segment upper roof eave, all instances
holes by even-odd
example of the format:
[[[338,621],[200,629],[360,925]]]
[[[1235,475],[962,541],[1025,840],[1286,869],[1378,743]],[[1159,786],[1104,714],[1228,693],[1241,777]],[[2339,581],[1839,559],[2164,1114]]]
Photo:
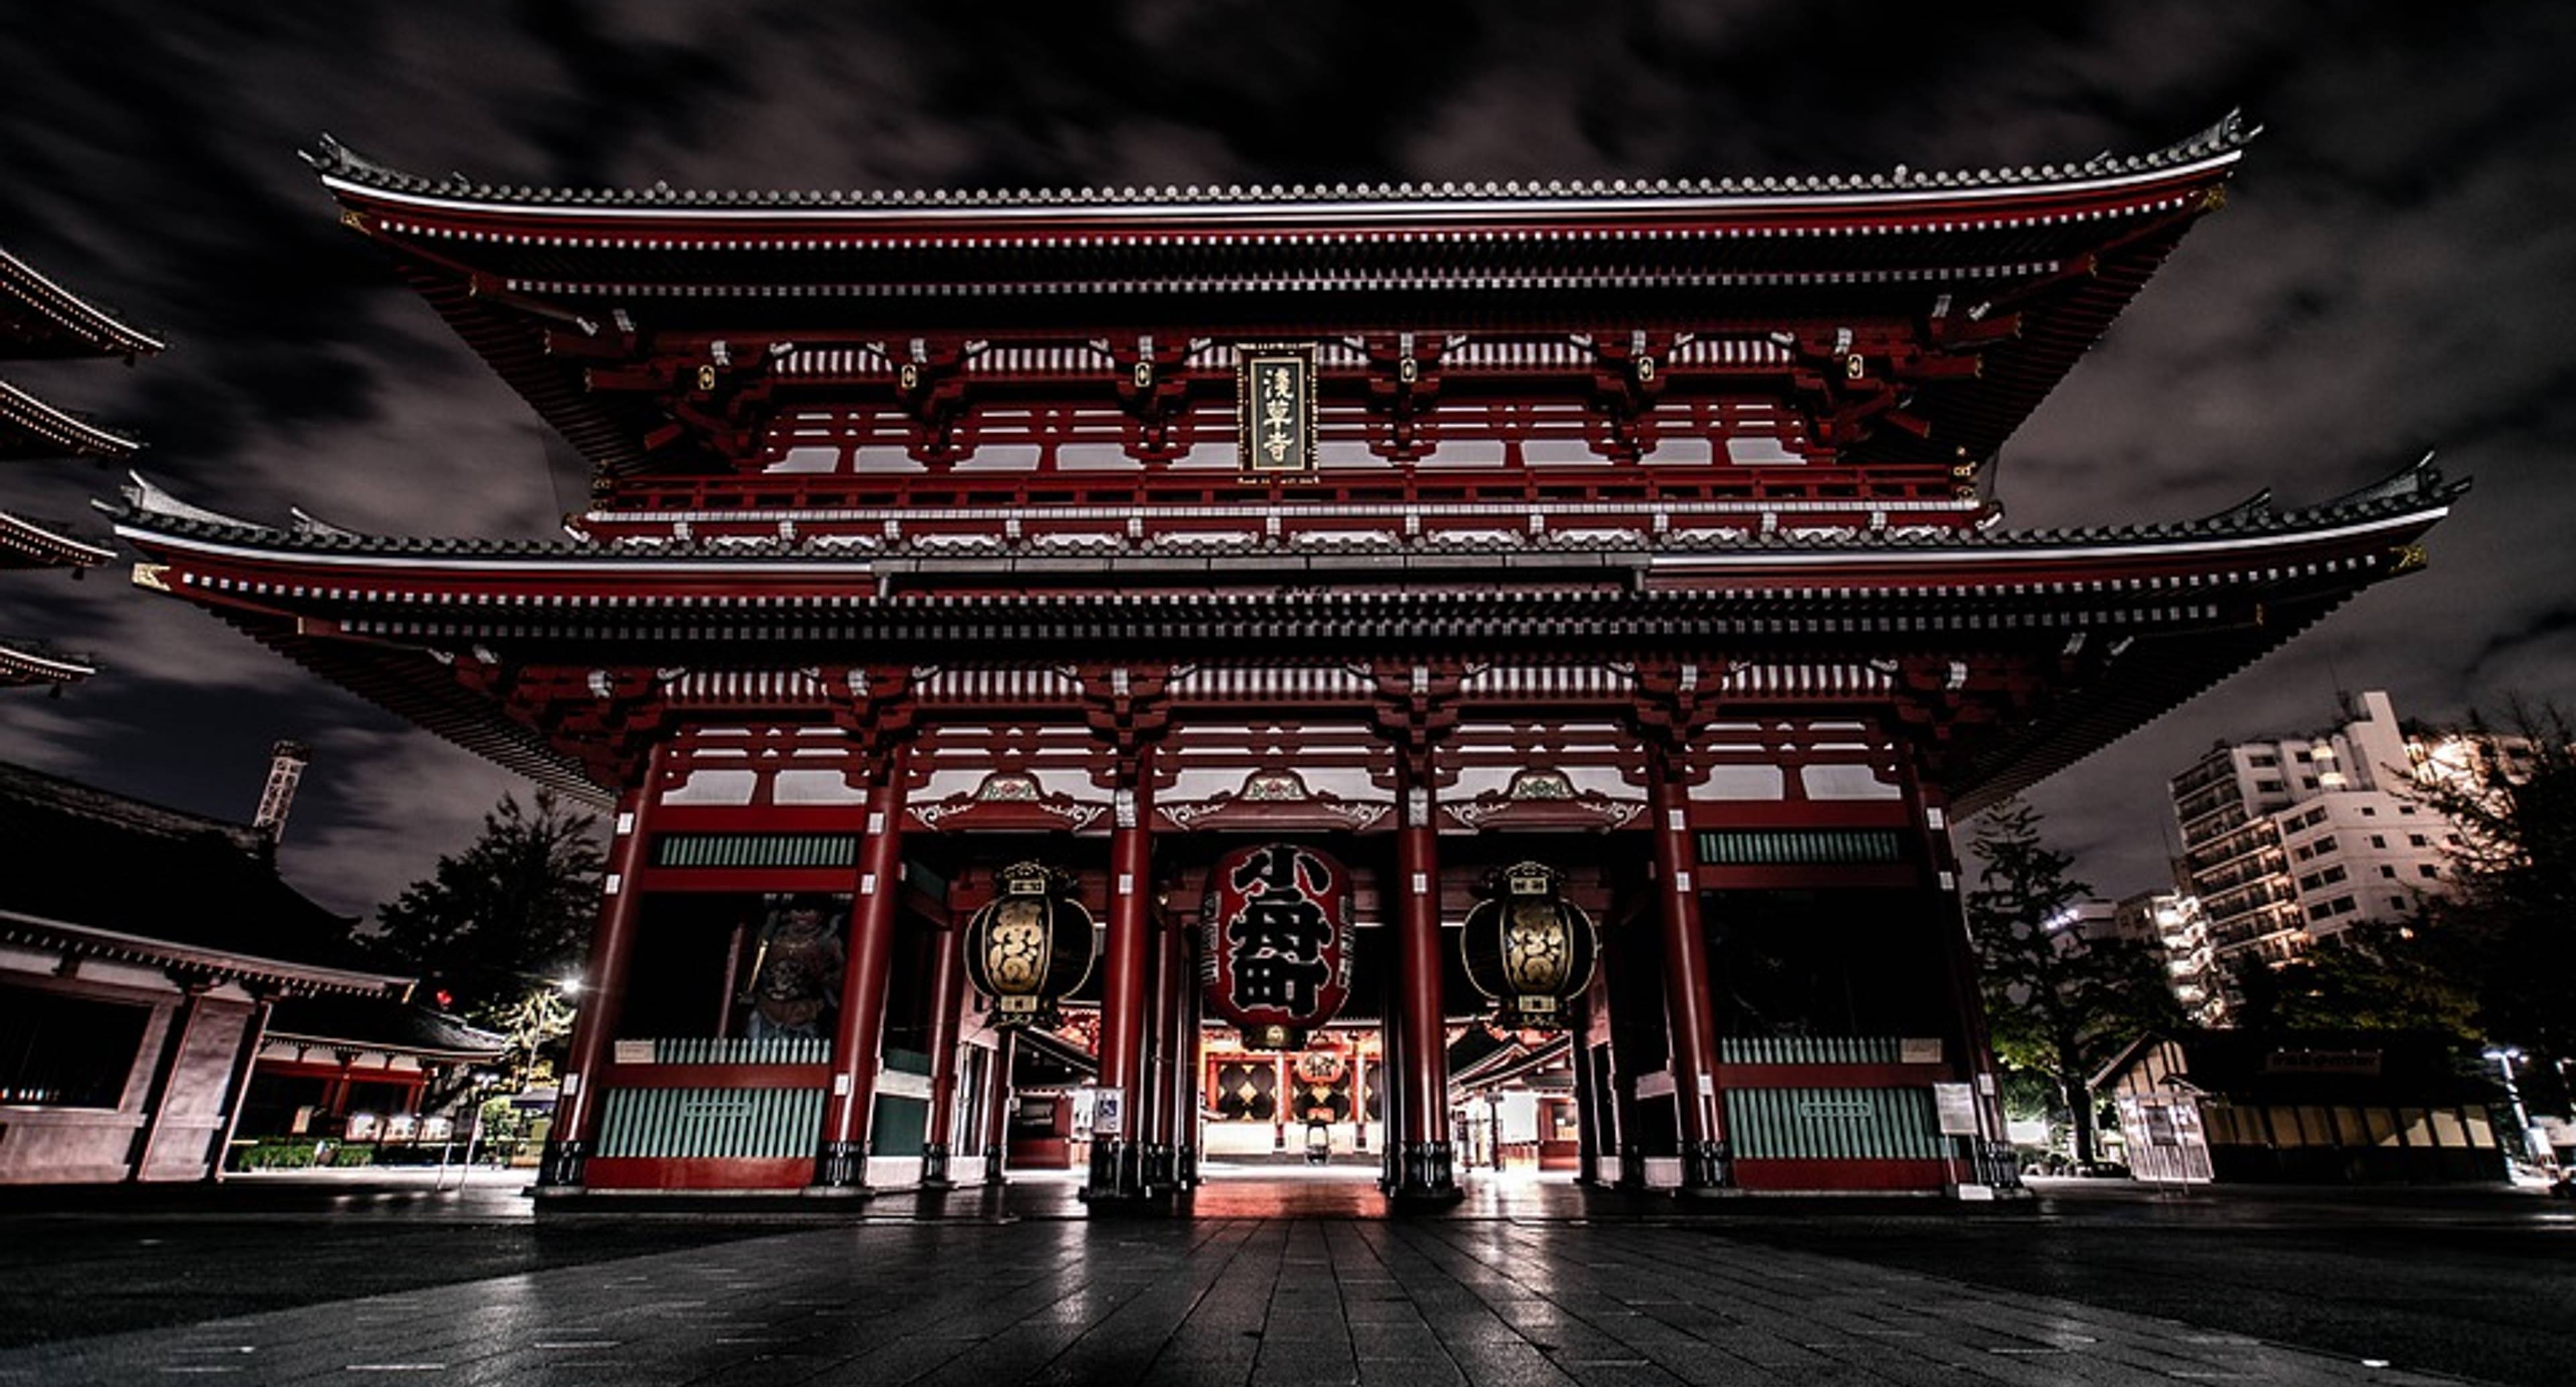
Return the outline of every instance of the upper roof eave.
[[[1457,222],[1483,220],[1560,220],[1600,217],[1766,216],[1811,211],[1847,215],[1884,207],[1894,217],[1923,206],[2101,194],[2222,174],[2260,131],[2232,112],[2204,131],[2148,153],[2034,167],[1920,171],[1904,167],[1868,174],[1681,180],[1604,180],[1496,183],[1281,185],[1096,189],[769,191],[673,189],[581,189],[476,183],[456,175],[434,180],[370,160],[326,135],[304,157],[337,196],[428,210],[569,219],[632,220],[656,218],[832,224],[1121,220]]]
[[[166,340],[131,326],[48,277],[6,249],[0,247],[0,292],[7,292],[104,356],[135,356],[156,354],[166,348]]]

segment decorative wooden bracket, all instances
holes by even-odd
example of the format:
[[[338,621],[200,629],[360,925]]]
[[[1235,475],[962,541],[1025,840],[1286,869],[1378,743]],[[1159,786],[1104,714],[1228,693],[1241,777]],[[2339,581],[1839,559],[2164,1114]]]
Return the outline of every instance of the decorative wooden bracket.
[[[1625,334],[1604,332],[1594,338],[1590,409],[1585,423],[1593,450],[1618,461],[1632,462],[1653,451],[1659,438],[1653,411],[1668,385],[1674,339],[1670,332],[1631,331]]]
[[[549,664],[513,665],[479,646],[473,652],[456,657],[451,668],[460,684],[494,701],[508,718],[538,734],[549,747],[580,764],[592,782],[613,790],[625,788],[639,772],[652,741],[665,733],[668,710],[657,671],[642,666],[593,667]]]
[[[1160,741],[1169,728],[1173,703],[1167,689],[1175,673],[1169,664],[1084,666],[1077,674],[1086,722],[1092,732],[1114,755],[1106,776],[1095,770],[1095,782],[1113,788],[1123,785],[1140,749]]]
[[[1110,353],[1117,369],[1113,387],[1124,419],[1124,446],[1129,455],[1148,463],[1167,462],[1187,452],[1191,442],[1187,425],[1187,340],[1177,336],[1161,338],[1141,337],[1111,343]]]
[[[947,467],[970,450],[973,442],[957,437],[957,425],[965,410],[967,393],[963,342],[951,339],[922,338],[888,345],[888,354],[895,363],[893,385],[896,400],[914,428],[907,451],[911,457],[927,465]]]
[[[1629,719],[1649,757],[1660,765],[1662,774],[1683,785],[1704,781],[1709,771],[1692,753],[1701,733],[1719,717],[1722,687],[1729,668],[1723,660],[1662,660],[1639,662],[1633,669],[1634,698]]]
[[[1409,663],[1381,661],[1369,668],[1376,694],[1370,709],[1376,728],[1398,759],[1402,776],[1415,784],[1432,784],[1437,774],[1433,753],[1438,744],[1456,727],[1459,720],[1459,695],[1467,672],[1458,660],[1445,659]]]
[[[854,762],[872,784],[882,779],[894,751],[916,732],[915,672],[907,666],[826,666],[822,675],[834,724],[851,740]]]
[[[1374,452],[1398,462],[1417,460],[1430,452],[1434,442],[1422,427],[1437,406],[1440,389],[1440,370],[1447,343],[1441,335],[1406,333],[1367,338],[1366,408],[1388,420],[1388,434],[1372,443]]]

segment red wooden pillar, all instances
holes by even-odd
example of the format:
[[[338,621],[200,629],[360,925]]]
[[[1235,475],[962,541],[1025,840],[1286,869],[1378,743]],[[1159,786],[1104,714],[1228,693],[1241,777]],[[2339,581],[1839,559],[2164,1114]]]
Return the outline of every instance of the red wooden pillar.
[[[579,1187],[598,1123],[601,1100],[594,1086],[606,1069],[618,1027],[643,898],[638,883],[649,864],[650,830],[669,744],[659,740],[651,746],[637,784],[629,787],[615,822],[598,921],[582,976],[582,991],[555,1114],[540,1167],[539,1185],[550,1187]]]
[[[1392,1195],[1399,1185],[1399,1156],[1404,1140],[1403,1092],[1406,1086],[1403,1064],[1403,1007],[1400,985],[1391,977],[1383,989],[1380,1082],[1378,1089],[1381,1114],[1381,1189]],[[1392,959],[1397,952],[1391,948],[1389,954]]]
[[[902,891],[901,822],[904,805],[905,755],[900,745],[887,750],[879,780],[872,791],[860,857],[833,1053],[832,1089],[827,1099],[815,1184],[826,1188],[862,1187],[881,1049],[897,905]]]
[[[1012,1090],[1012,1065],[1016,1048],[1016,1029],[1002,1029],[993,1050],[992,1068],[987,1087],[984,1133],[984,1182],[988,1185],[999,1185],[1004,1182],[1013,1107]]]
[[[1426,754],[1423,766],[1400,754],[1400,825],[1397,832],[1396,987],[1405,1073],[1397,1088],[1404,1110],[1404,1140],[1395,1150],[1395,1176],[1390,1194],[1399,1201],[1458,1199],[1447,1103],[1446,1031],[1442,992],[1443,960],[1436,825]]]
[[[925,1133],[922,1180],[925,1185],[947,1186],[954,1137],[957,1102],[960,1018],[965,1002],[965,976],[958,933],[954,928],[941,928],[933,937],[933,966],[929,983],[932,1000],[929,1031],[931,1093]]]
[[[1282,1056],[1274,1052],[1269,1059],[1273,1072],[1274,1126],[1274,1153],[1284,1152],[1286,1148],[1286,1111],[1289,1100],[1289,1080]]]
[[[1670,764],[1670,752],[1656,751],[1650,760],[1660,899],[1659,903],[1671,1074],[1679,1120],[1682,1189],[1724,1188],[1731,1179],[1724,1121],[1715,1086],[1717,1051],[1709,956],[1701,920],[1696,882],[1697,859],[1689,823],[1687,792]]]
[[[1175,1073],[1183,1061],[1178,1042],[1178,1020],[1184,1008],[1182,969],[1174,946],[1182,933],[1164,920],[1155,920],[1150,946],[1149,995],[1146,1010],[1146,1033],[1152,1038],[1146,1049],[1140,1080],[1142,1186],[1145,1193],[1172,1190],[1177,1184],[1178,1109]]]
[[[1169,946],[1172,952],[1174,973],[1173,1018],[1169,1046],[1175,1188],[1184,1189],[1196,1186],[1201,1097],[1205,1084],[1201,1048],[1201,1008],[1203,999],[1194,969],[1191,948],[1193,930],[1175,929],[1170,932]]]
[[[1140,1124],[1150,935],[1152,748],[1139,746],[1116,791],[1111,850],[1109,915],[1102,964],[1099,1100],[1107,1109],[1096,1108],[1086,1199],[1126,1199],[1142,1193],[1140,1153],[1136,1133]]]
[[[2018,1164],[2007,1141],[1998,1080],[1983,1003],[1979,966],[1960,896],[1959,865],[1950,835],[1946,796],[1909,766],[1903,777],[1913,824],[1923,843],[1927,890],[1934,895],[1937,907],[1926,912],[1928,923],[1941,941],[1945,989],[1956,1019],[1954,1039],[1966,1052],[1954,1058],[1951,1072],[1972,1085],[1979,1132],[1970,1139],[1969,1166],[1961,1183],[2007,1190],[2019,1190]]]

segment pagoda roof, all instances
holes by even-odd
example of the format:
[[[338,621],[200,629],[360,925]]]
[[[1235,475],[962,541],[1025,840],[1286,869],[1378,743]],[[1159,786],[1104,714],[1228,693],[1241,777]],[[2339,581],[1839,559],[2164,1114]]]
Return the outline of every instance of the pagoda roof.
[[[2424,461],[2373,486],[2309,508],[2277,511],[2265,495],[2196,522],[2060,531],[1899,535],[1855,526],[1829,535],[1589,537],[1568,531],[1535,546],[1450,542],[1441,550],[1293,553],[1250,546],[1234,554],[926,557],[906,553],[834,554],[817,539],[631,553],[595,545],[394,540],[321,527],[271,528],[210,516],[140,485],[117,510],[117,534],[153,557],[137,580],[189,597],[326,677],[539,781],[596,798],[583,769],[453,676],[457,659],[507,649],[547,659],[681,668],[708,659],[801,669],[861,644],[883,659],[927,659],[1005,645],[1035,660],[1122,646],[1283,656],[1377,644],[1475,649],[1715,642],[1729,647],[1895,654],[1970,644],[2067,641],[2097,632],[2125,651],[2116,675],[2066,699],[1958,787],[1962,811],[2035,781],[2230,675],[2369,584],[2421,562],[2416,541],[2465,489]]]
[[[309,158],[351,226],[383,245],[413,286],[496,371],[594,464],[619,474],[732,468],[694,443],[669,443],[670,403],[644,391],[598,389],[590,368],[660,336],[725,340],[736,353],[941,335],[962,340],[1088,341],[1134,333],[1162,341],[1340,337],[1398,331],[1576,336],[1614,330],[1701,331],[1718,322],[1781,331],[1873,319],[1919,323],[1944,341],[1975,342],[1973,371],[1921,382],[1906,407],[1928,430],[1883,429],[1853,455],[1931,463],[1990,456],[2103,332],[2217,195],[2256,132],[2233,115],[2197,135],[2149,153],[2016,168],[1689,180],[1102,189],[773,192],[537,188],[403,174],[327,140]]]
[[[167,344],[158,337],[128,325],[107,310],[70,291],[6,249],[0,247],[0,358],[26,359],[99,356],[131,358],[161,352]]]
[[[346,991],[400,994],[411,980],[369,969],[351,937],[352,921],[313,902],[278,878],[270,839],[258,829],[134,799],[22,766],[0,763],[0,839],[11,844],[11,870],[0,874],[0,937],[98,955]]]
[[[457,208],[564,209],[578,216],[639,211],[737,218],[774,214],[817,221],[888,215],[956,220],[1072,210],[1155,216],[1215,211],[1249,215],[1351,212],[1370,217],[1649,209],[1667,205],[1696,208],[1771,209],[1803,204],[1843,207],[1895,207],[1914,202],[2003,199],[2042,190],[2091,191],[2131,181],[2202,171],[2231,162],[2259,131],[2232,112],[2207,129],[2156,150],[2123,156],[2103,152],[2078,162],[1936,170],[1894,169],[1865,173],[1684,179],[1540,180],[1126,186],[1110,188],[763,190],[680,189],[664,183],[619,189],[493,184],[455,174],[433,179],[374,161],[325,134],[305,158],[334,189]]]
[[[114,557],[113,550],[75,537],[64,524],[0,511],[0,569],[30,567],[66,566],[83,569],[105,563]]]
[[[136,438],[99,426],[74,413],[56,407],[4,380],[0,380],[0,461],[73,456],[120,458],[134,454],[142,445]]]
[[[93,657],[60,650],[44,642],[0,635],[0,687],[58,686],[83,680],[96,673],[99,668]]]

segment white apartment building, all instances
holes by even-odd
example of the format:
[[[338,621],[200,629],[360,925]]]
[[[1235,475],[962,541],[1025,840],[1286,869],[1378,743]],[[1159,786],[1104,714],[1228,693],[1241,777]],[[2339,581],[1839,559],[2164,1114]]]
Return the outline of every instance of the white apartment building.
[[[2186,890],[2141,892],[2122,899],[2115,907],[2115,927],[2119,936],[2144,942],[2162,951],[2170,988],[2195,1025],[2212,1026],[2227,1024],[2230,1010],[2208,924],[2198,898]]]
[[[2183,870],[2203,916],[2211,967],[2205,989],[2248,952],[2276,965],[2297,957],[2313,944],[2365,922],[2404,923],[2419,911],[2423,894],[2446,890],[2458,831],[2445,817],[2408,797],[2417,777],[2443,765],[2448,748],[2404,734],[2385,692],[2345,695],[2342,725],[2311,736],[2220,744],[2169,783],[2184,847]]]

